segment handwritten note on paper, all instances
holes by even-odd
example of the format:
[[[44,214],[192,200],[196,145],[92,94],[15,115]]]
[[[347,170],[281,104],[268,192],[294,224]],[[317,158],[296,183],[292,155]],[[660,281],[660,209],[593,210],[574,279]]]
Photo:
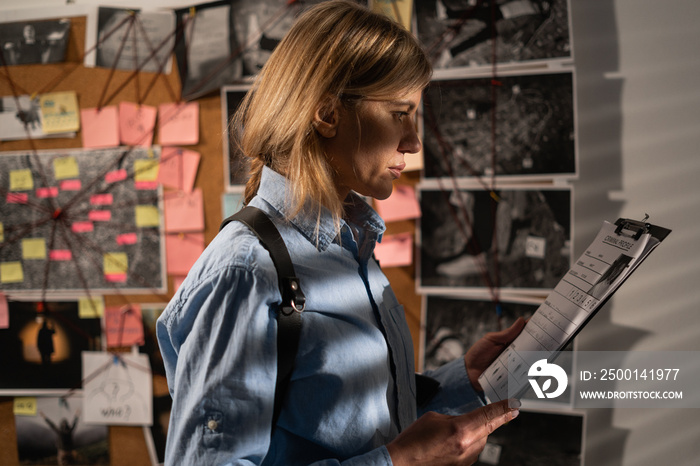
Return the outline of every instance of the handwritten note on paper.
[[[100,109],[94,108],[80,109],[81,119],[83,147],[88,148],[96,148],[115,147],[119,146],[119,128],[118,111],[116,106],[108,106]]]
[[[395,185],[391,195],[385,200],[377,200],[375,205],[377,212],[382,218],[386,222],[398,221],[419,218],[421,215],[420,207],[413,187],[406,185]]]
[[[136,345],[144,345],[144,334],[141,310],[140,306],[136,304],[131,304],[126,306],[106,306],[104,312],[104,319],[106,339],[108,348]]]
[[[164,205],[165,231],[170,233],[177,232],[196,232],[204,230],[204,220],[203,199],[202,190],[199,188],[194,190],[189,194],[182,192],[175,192],[169,193],[164,196]]]
[[[53,160],[54,176],[55,180],[63,180],[77,178],[79,177],[79,169],[76,157],[70,156],[60,157]]]
[[[95,296],[91,297],[81,297],[78,301],[78,314],[80,318],[98,318],[104,315],[105,306],[104,297],[102,296]]]
[[[157,181],[164,186],[191,193],[193,189],[198,167],[200,160],[200,154],[194,151],[175,147],[163,147],[161,151],[160,166]]]
[[[166,103],[159,106],[158,114],[159,143],[164,146],[183,145],[193,145],[198,143],[199,139],[199,102]]]
[[[9,174],[10,176],[9,180],[10,182],[10,191],[26,191],[34,189],[34,184],[31,169],[18,169],[16,170],[11,170]]]
[[[22,260],[42,260],[46,259],[47,255],[46,240],[45,238],[22,238]]]
[[[80,120],[78,116],[78,103],[76,91],[64,91],[42,94],[39,99],[41,114],[42,129],[46,133],[57,133],[76,132],[80,127]]]
[[[138,228],[160,227],[160,212],[156,206],[146,205],[136,205],[135,208],[135,223]]]
[[[22,283],[24,279],[22,263],[18,261],[13,261],[9,262],[4,262],[0,263],[0,283]]]
[[[119,107],[119,133],[122,144],[132,146],[148,147],[152,145],[154,131],[157,111],[155,107],[127,102],[120,102]]]
[[[205,247],[205,239],[203,233],[177,233],[175,234],[167,234],[165,239],[166,249],[166,255],[167,273],[173,275],[186,275],[192,266],[202,253]]]
[[[385,235],[380,243],[378,243],[375,249],[375,255],[377,259],[382,267],[397,267],[411,265],[413,258],[413,234],[410,232],[393,235]]]
[[[103,254],[103,271],[105,279],[110,282],[125,282],[127,278],[128,266],[128,257],[126,253],[122,252],[108,252]]]
[[[17,415],[26,416],[37,416],[37,402],[36,397],[15,397],[13,401],[13,414]]]
[[[152,425],[152,377],[148,355],[133,353],[82,352],[83,375],[83,409],[84,423],[89,424],[122,425]]]

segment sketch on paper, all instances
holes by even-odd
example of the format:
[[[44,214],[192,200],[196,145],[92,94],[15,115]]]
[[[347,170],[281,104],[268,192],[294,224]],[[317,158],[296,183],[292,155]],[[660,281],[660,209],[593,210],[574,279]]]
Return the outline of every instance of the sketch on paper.
[[[97,424],[136,425],[152,425],[152,384],[150,364],[146,355],[129,353],[83,352],[83,382],[85,422]]]

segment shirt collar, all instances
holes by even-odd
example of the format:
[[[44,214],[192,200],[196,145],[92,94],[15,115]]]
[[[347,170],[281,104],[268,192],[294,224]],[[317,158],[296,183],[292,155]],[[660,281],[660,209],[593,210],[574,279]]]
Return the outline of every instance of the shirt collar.
[[[341,230],[348,225],[364,230],[367,235],[375,238],[380,242],[385,228],[385,223],[372,207],[360,196],[352,191],[346,199],[346,218],[341,220]],[[318,241],[316,241],[316,234],[317,220],[314,209],[308,209],[293,217],[290,221],[303,235],[321,251],[325,250],[336,238],[338,234],[334,226],[331,212],[322,206],[318,228]],[[265,166],[262,171],[260,185],[256,194],[286,218],[290,208],[289,201],[292,195],[288,192],[291,188],[291,182],[284,176]]]

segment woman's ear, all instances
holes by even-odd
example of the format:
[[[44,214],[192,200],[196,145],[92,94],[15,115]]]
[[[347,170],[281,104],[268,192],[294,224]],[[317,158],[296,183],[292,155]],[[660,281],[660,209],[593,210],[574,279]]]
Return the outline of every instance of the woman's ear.
[[[313,125],[320,135],[325,138],[332,138],[336,135],[340,117],[339,106],[339,101],[336,99],[332,99],[329,97],[320,103],[314,115]]]

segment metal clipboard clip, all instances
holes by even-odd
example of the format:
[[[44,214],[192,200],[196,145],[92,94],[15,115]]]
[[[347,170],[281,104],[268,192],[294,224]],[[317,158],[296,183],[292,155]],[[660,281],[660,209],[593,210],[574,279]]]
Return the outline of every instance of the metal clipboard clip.
[[[628,230],[634,232],[633,237],[636,241],[640,238],[642,234],[648,233],[651,226],[647,221],[649,219],[649,215],[645,213],[645,217],[640,221],[629,219],[624,219],[620,218],[614,224],[618,226],[615,230],[615,234],[620,235],[623,230]]]

